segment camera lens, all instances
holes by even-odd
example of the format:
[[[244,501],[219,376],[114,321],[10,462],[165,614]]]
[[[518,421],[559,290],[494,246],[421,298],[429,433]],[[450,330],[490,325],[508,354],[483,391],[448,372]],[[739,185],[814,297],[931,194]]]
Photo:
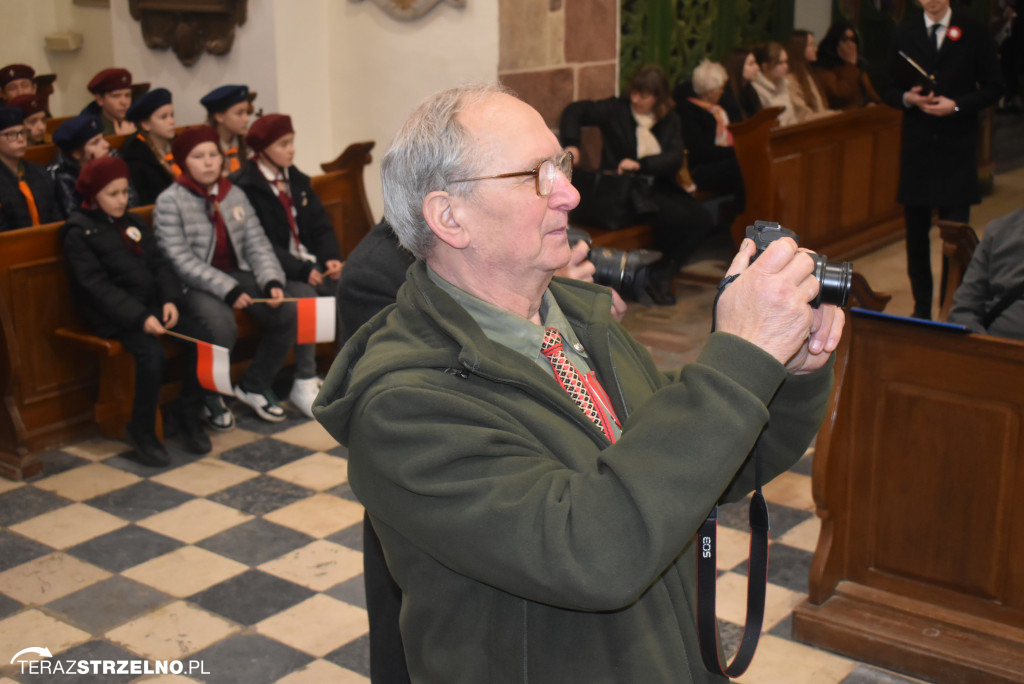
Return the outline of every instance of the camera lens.
[[[650,267],[661,258],[661,253],[655,250],[639,249],[628,251],[606,248],[592,248],[588,257],[595,267],[594,282],[616,289],[624,298],[635,300],[640,298],[648,284]]]
[[[846,306],[852,282],[852,264],[848,262],[828,262],[825,255],[813,255],[815,263],[814,276],[819,282],[819,293],[811,303],[811,307],[818,308],[822,303],[842,307]]]

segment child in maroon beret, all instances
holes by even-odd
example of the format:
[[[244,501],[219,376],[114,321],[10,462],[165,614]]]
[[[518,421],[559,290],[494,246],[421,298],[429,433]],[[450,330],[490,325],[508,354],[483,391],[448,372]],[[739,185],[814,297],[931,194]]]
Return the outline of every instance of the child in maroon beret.
[[[81,113],[102,116],[104,135],[119,135],[135,133],[136,125],[126,119],[126,114],[132,100],[132,75],[128,70],[121,68],[107,68],[96,74],[87,85],[88,90],[94,97],[94,101],[84,108]]]
[[[14,106],[9,102],[20,95],[37,93],[37,85],[35,81],[35,71],[31,66],[23,64],[10,64],[0,68],[0,90],[3,98],[9,106]]]
[[[250,127],[245,139],[253,155],[250,160],[241,170],[230,177],[233,182],[244,190],[255,210],[287,277],[286,292],[288,296],[301,298],[334,295],[342,268],[342,254],[330,218],[312,187],[309,177],[293,166],[295,133],[289,115],[267,114],[255,121]],[[295,379],[289,397],[293,405],[308,417],[312,417],[311,407],[320,385],[316,372],[315,345],[296,345],[294,352],[296,366]]]
[[[250,407],[266,422],[281,422],[287,417],[272,388],[274,377],[284,365],[297,336],[295,304],[282,304],[286,279],[272,247],[245,193],[220,174],[224,161],[217,132],[209,126],[196,126],[183,130],[172,143],[172,155],[183,173],[157,197],[154,212],[154,227],[158,241],[185,286],[187,307],[212,331],[212,343],[232,350],[238,338],[235,310],[244,310],[262,329],[253,359],[234,388],[235,396]],[[234,428],[234,416],[219,395],[208,396],[205,413],[213,429],[228,430]]]
[[[161,337],[167,329],[198,339],[210,338],[205,328],[179,308],[184,296],[181,284],[169,262],[157,247],[150,227],[140,217],[127,211],[129,167],[120,157],[105,157],[87,162],[79,176],[76,188],[84,200],[84,207],[74,210],[61,230],[60,237],[70,277],[72,296],[86,326],[93,334],[117,339],[135,358],[135,389],[132,411],[125,437],[133,449],[131,457],[144,465],[158,467],[170,464],[169,454],[155,433],[155,425],[159,394],[164,376],[165,352]],[[186,370],[179,403],[178,422],[183,444],[190,453],[206,454],[212,445],[199,422],[204,393],[196,377],[195,344],[185,342]]]
[[[44,95],[32,94],[24,94],[10,99],[6,104],[12,107],[21,108],[25,116],[24,123],[26,130],[28,146],[38,145],[46,143],[46,123],[49,117],[47,99]]]

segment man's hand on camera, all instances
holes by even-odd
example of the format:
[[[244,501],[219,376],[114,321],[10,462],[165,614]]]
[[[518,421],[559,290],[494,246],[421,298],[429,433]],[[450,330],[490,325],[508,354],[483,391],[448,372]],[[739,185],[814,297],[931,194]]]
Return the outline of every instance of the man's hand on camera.
[[[588,258],[590,247],[585,241],[581,240],[573,245],[569,263],[564,267],[556,271],[555,275],[579,280],[587,282],[594,282],[595,266]],[[627,305],[618,292],[612,289],[612,295],[611,316],[620,323],[627,309]]]
[[[587,259],[590,249],[590,245],[583,240],[579,240],[572,246],[570,259],[568,264],[564,267],[556,271],[555,275],[593,283],[593,277],[596,270],[594,264]]]
[[[621,322],[627,310],[627,304],[615,289],[611,290],[612,297],[611,316],[617,322]]]
[[[842,309],[831,305],[823,305],[816,309],[812,309],[814,317],[809,338],[789,361],[786,366],[791,373],[802,374],[811,372],[824,366],[839,343],[845,323],[845,314]]]
[[[821,366],[838,343],[842,328],[843,316],[827,311],[814,312],[809,303],[817,294],[820,285],[813,274],[814,262],[805,251],[800,250],[791,238],[782,238],[771,243],[753,265],[749,263],[756,251],[753,241],[745,239],[727,274],[741,274],[722,294],[718,301],[716,317],[717,330],[734,334],[765,350],[794,373],[807,373]]]

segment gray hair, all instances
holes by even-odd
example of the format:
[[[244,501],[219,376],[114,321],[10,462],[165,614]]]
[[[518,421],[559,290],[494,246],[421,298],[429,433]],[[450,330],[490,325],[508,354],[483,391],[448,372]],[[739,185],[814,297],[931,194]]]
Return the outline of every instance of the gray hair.
[[[419,105],[395,136],[381,163],[381,174],[386,217],[403,247],[419,258],[425,258],[434,245],[435,237],[422,215],[422,200],[432,191],[445,190],[456,196],[469,196],[475,187],[475,183],[461,183],[450,185],[451,181],[479,175],[481,161],[475,153],[472,136],[458,120],[458,115],[467,108],[497,94],[515,95],[508,89],[497,83],[466,85],[443,91],[429,97]]]
[[[707,94],[719,88],[723,88],[728,80],[728,75],[725,68],[720,64],[704,58],[693,71],[692,84],[694,91],[698,97],[702,98]]]

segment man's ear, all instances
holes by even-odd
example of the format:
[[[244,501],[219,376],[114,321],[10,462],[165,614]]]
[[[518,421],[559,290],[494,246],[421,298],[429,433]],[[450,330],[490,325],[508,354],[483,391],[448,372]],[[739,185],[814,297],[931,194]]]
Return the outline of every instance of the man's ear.
[[[452,197],[448,192],[439,190],[430,192],[423,200],[422,210],[425,221],[437,238],[455,249],[462,249],[469,245],[469,237],[465,230],[455,217],[452,205]]]
[[[97,104],[101,107],[102,107],[103,101],[103,94],[94,94],[94,97]]]

